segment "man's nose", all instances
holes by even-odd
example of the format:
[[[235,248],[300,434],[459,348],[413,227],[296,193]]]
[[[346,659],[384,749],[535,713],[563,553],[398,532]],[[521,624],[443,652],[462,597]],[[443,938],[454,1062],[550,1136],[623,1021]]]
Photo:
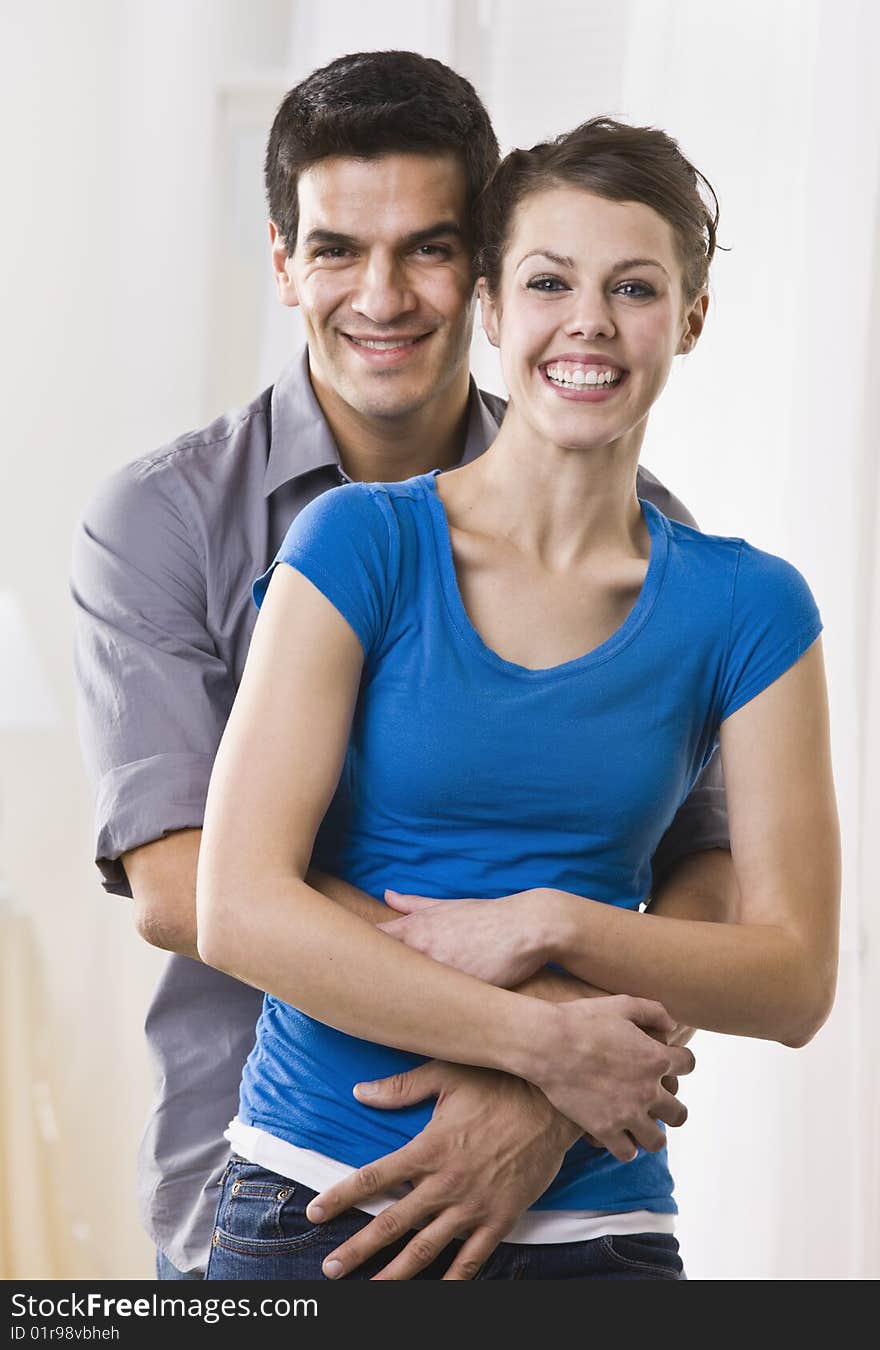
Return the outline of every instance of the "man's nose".
[[[395,259],[378,257],[368,260],[361,275],[351,302],[354,311],[374,323],[386,325],[398,318],[415,310],[418,302],[414,292],[408,281],[404,267]]]

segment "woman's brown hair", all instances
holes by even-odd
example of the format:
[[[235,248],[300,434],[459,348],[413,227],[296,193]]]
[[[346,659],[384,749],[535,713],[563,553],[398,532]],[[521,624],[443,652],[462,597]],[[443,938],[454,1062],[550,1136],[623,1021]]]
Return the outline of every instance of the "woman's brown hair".
[[[611,200],[644,203],[668,221],[674,232],[682,266],[686,304],[706,285],[709,265],[714,254],[719,211],[717,198],[711,184],[683,155],[676,141],[658,128],[630,126],[606,117],[595,117],[566,134],[526,150],[514,150],[501,161],[478,201],[479,272],[486,277],[490,294],[498,293],[503,258],[518,205],[530,194],[557,186],[574,186]]]

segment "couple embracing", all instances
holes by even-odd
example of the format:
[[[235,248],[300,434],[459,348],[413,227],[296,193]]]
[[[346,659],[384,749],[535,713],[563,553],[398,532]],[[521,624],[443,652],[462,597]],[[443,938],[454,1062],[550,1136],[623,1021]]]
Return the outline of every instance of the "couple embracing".
[[[736,538],[702,535],[680,502],[638,462],[648,419],[676,358],[692,351],[705,324],[718,212],[712,188],[666,133],[601,118],[502,160],[487,114],[469,83],[435,60],[389,51],[341,57],[290,91],[275,117],[265,161],[272,257],[280,299],[303,313],[308,350],[255,402],[116,474],[90,505],[76,540],[73,575],[84,742],[98,787],[98,859],[108,890],[132,895],[141,936],[173,952],[147,1023],[163,1086],[141,1152],[143,1204],[161,1279],[684,1279],[663,1127],[685,1122],[677,1081],[695,1066],[686,1042],[694,1027],[803,1045],[828,1016],[835,986],[839,863],[819,616],[807,583],[791,565]],[[476,306],[505,373],[507,405],[476,388],[467,365]]]

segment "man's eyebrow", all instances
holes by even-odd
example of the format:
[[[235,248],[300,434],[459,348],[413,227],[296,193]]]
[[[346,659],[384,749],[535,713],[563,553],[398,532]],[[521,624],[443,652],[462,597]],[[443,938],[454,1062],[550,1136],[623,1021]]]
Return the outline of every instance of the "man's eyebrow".
[[[464,232],[461,226],[453,219],[445,219],[437,222],[424,229],[412,233],[406,236],[403,242],[407,246],[415,246],[439,237],[453,237],[459,240],[464,240]]]
[[[440,237],[454,237],[460,240],[464,240],[464,230],[455,220],[445,219],[434,223],[427,227],[404,236],[402,243],[404,247],[413,247]],[[306,246],[324,246],[354,249],[361,247],[362,242],[353,236],[319,227],[315,227],[306,234],[303,241]]]
[[[339,247],[350,248],[357,247],[358,242],[354,237],[341,233],[319,228],[314,228],[308,232],[303,241],[306,245],[318,244]]]

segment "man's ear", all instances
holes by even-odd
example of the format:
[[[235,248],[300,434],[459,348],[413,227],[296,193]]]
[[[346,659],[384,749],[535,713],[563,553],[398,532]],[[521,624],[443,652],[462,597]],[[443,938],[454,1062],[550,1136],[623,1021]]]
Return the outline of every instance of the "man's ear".
[[[280,300],[285,306],[296,307],[299,303],[297,292],[291,276],[289,267],[290,259],[284,239],[274,222],[268,221],[273,271]]]
[[[676,354],[687,354],[694,349],[703,329],[709,304],[709,297],[708,292],[704,290],[699,293],[685,313],[684,322],[681,339]]]
[[[495,347],[499,347],[499,316],[496,302],[490,294],[485,277],[480,277],[478,283],[478,293],[481,310],[483,328],[490,343]]]

